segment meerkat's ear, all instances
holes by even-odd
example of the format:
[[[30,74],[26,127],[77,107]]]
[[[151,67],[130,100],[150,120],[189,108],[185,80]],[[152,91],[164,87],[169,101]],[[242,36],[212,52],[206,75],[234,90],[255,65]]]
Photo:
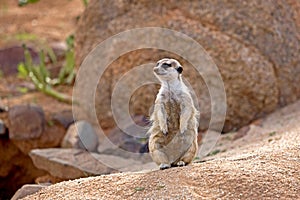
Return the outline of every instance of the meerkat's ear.
[[[175,70],[177,70],[179,74],[181,74],[183,70],[184,69],[180,66]]]

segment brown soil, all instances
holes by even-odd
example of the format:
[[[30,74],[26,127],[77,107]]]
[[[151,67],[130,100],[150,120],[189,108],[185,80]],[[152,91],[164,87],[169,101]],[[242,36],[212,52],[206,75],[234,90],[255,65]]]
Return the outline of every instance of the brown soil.
[[[37,36],[38,39],[45,40],[49,42],[58,41],[64,41],[66,37],[74,32],[75,26],[78,18],[84,10],[83,4],[81,0],[50,0],[52,1],[42,0],[33,4],[29,4],[23,7],[18,7],[18,1],[5,0],[1,0],[0,9],[0,47],[6,46],[12,43],[16,42],[18,34],[31,34]]]

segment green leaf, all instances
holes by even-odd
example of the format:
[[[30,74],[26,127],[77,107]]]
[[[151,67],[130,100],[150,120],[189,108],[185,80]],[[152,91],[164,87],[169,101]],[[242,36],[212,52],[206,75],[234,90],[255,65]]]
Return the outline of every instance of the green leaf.
[[[74,51],[72,50],[68,50],[66,53],[66,60],[64,65],[61,69],[59,73],[58,80],[59,78],[59,83],[64,84],[71,84],[75,76],[74,67],[75,69],[75,62]]]
[[[18,68],[18,77],[23,78],[29,77],[28,76],[28,71],[24,64],[25,63],[19,63],[18,66],[17,70]]]
[[[74,38],[75,38],[73,34],[69,35],[66,39],[66,43],[68,48],[68,50],[72,50],[74,47]]]
[[[41,50],[39,54],[40,60],[39,70],[39,74],[42,80],[41,80],[45,85],[48,81],[49,78],[50,80],[50,73],[46,67],[45,62],[45,55],[43,50]]]
[[[89,2],[89,0],[82,0],[83,3],[86,8]]]
[[[57,63],[57,59],[55,54],[53,50],[53,49],[46,45],[44,46],[46,47],[44,47],[46,51],[46,52],[49,56],[52,63]]]
[[[28,92],[28,88],[24,87],[17,87],[17,89],[19,92],[24,94]]]
[[[136,186],[135,191],[142,191],[146,189],[143,187],[137,187]]]

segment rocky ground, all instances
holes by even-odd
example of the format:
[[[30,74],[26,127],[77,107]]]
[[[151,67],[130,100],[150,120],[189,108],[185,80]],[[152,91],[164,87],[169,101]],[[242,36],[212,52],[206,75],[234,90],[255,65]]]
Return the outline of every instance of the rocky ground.
[[[121,173],[85,178],[63,182],[44,188],[38,192],[23,199],[144,199],[148,198],[157,199],[229,199],[300,199],[300,128],[299,124],[300,114],[300,100],[296,103],[286,107],[251,125],[238,132],[233,133],[221,137],[215,150],[222,146],[228,148],[217,154],[206,158],[202,161],[185,167],[168,169],[163,171],[156,170],[144,171],[133,173]]]

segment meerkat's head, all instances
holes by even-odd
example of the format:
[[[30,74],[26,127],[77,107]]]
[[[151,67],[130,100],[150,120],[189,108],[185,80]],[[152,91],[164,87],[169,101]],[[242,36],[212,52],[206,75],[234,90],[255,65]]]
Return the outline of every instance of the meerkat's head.
[[[162,81],[168,81],[176,79],[179,79],[183,69],[181,65],[178,61],[174,59],[165,58],[160,60],[159,60],[153,70],[158,79]]]

